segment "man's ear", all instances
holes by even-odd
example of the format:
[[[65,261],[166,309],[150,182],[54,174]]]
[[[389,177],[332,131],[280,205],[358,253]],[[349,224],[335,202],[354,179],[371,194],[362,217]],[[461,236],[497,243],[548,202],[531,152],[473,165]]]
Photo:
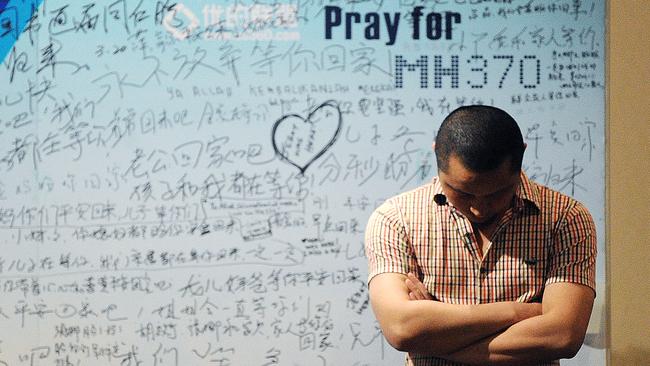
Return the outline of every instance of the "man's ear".
[[[431,143],[433,144],[430,146],[432,146],[432,150],[435,151],[435,141]]]
[[[524,150],[527,148],[528,144],[524,142]]]

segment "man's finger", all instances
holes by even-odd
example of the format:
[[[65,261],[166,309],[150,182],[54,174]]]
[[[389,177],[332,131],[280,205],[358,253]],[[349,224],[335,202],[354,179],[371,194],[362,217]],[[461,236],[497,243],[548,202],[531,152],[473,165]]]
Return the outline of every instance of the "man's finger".
[[[425,300],[432,300],[433,298],[428,291],[428,290],[420,280],[412,273],[408,273],[406,282],[410,290],[419,294],[419,298]]]
[[[408,277],[405,281],[405,283],[410,291],[416,291],[418,289],[414,282],[410,279]]]
[[[419,289],[414,282],[407,278],[405,281],[405,285],[406,284],[409,291],[409,296],[412,295],[417,299],[417,295],[419,291]]]

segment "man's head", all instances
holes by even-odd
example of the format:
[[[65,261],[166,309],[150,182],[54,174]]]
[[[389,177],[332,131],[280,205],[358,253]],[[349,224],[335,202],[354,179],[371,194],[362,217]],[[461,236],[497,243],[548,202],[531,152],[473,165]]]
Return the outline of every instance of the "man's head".
[[[520,129],[514,119],[504,111],[491,106],[466,106],[455,110],[444,120],[437,134],[434,146],[439,172],[439,176],[443,191],[451,203],[472,222],[479,224],[490,224],[500,217],[511,204],[519,182],[519,176],[525,146]]]
[[[450,113],[444,120],[437,134],[435,142],[435,150],[438,169],[444,171],[448,168],[449,158],[453,155],[457,156],[465,167],[475,172],[483,172],[493,170],[499,166],[506,159],[510,160],[512,170],[518,173],[520,170],[525,147],[521,132],[515,120],[506,112],[495,107],[477,105],[461,107]]]

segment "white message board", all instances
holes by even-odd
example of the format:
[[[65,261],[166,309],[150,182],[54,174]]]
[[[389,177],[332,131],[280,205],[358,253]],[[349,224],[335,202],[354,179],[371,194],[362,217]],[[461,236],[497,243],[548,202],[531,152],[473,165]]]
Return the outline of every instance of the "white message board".
[[[0,2],[3,55],[0,79],[0,365],[223,365],[340,365],[349,366],[402,364],[404,355],[387,345],[369,307],[363,241],[364,226],[372,210],[386,198],[429,181],[437,173],[431,143],[443,117],[460,105],[487,104],[506,109],[519,122],[528,145],[523,168],[530,178],[584,201],[597,222],[599,238],[598,285],[604,288],[604,2],[583,0],[315,1],[311,0],[237,1],[31,1]],[[601,343],[604,293],[600,291],[586,344],[572,364],[605,364]]]

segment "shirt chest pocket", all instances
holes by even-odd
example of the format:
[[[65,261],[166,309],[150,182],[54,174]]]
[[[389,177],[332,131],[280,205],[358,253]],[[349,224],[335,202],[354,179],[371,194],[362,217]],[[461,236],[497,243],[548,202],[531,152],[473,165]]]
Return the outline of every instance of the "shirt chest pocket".
[[[547,261],[545,257],[532,255],[519,258],[512,258],[510,265],[512,266],[512,277],[513,281],[512,286],[514,291],[510,294],[511,300],[524,302],[537,301],[541,301],[541,297],[543,293],[544,287],[546,281]],[[508,271],[504,271],[506,276]]]

